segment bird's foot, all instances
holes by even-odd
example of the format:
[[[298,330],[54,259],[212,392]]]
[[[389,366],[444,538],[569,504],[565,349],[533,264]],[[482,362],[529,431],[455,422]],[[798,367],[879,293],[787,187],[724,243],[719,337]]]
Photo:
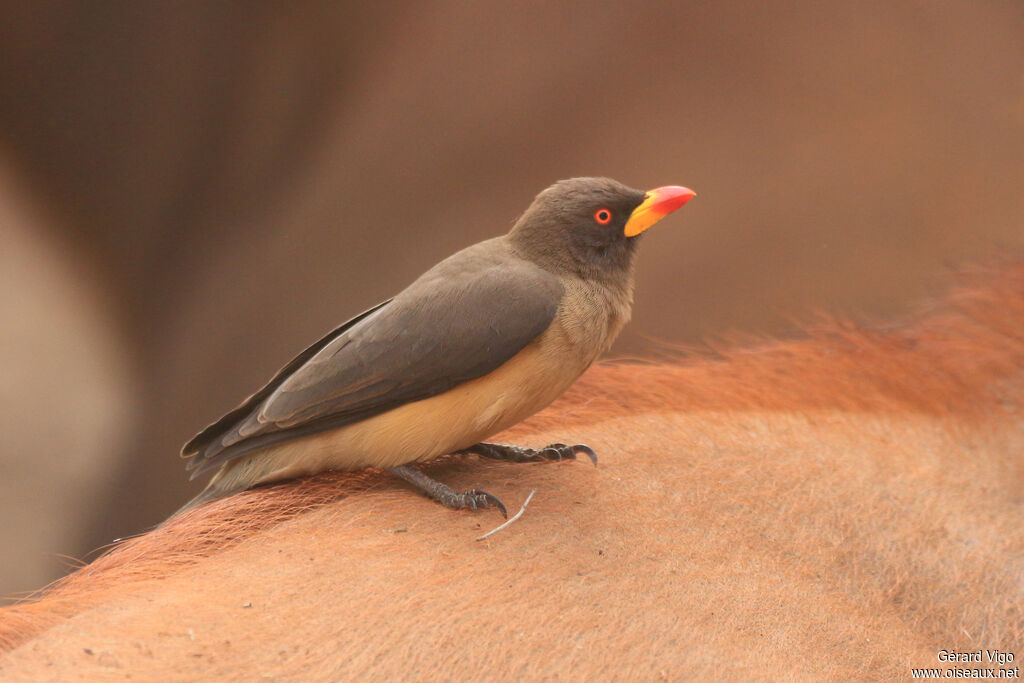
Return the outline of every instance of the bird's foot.
[[[593,449],[584,444],[567,445],[562,443],[554,443],[540,449],[535,449],[505,444],[486,443],[481,442],[459,452],[462,453],[472,453],[488,458],[521,463],[528,462],[574,460],[578,452],[586,455],[597,466],[597,456]]]
[[[476,509],[497,507],[507,520],[507,509],[499,498],[483,490],[473,489],[458,493],[450,487],[428,476],[415,468],[406,465],[386,469],[387,471],[411,484],[422,491],[431,498],[450,508],[457,509]]]

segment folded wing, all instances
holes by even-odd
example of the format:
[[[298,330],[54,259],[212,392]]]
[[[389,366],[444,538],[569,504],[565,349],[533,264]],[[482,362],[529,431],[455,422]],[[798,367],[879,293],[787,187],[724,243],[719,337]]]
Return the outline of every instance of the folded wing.
[[[428,398],[495,370],[543,333],[554,319],[563,291],[557,277],[500,249],[481,249],[486,243],[467,249],[439,264],[391,301],[383,303],[349,321],[299,355],[269,383],[246,402],[195,437],[183,450],[194,476],[244,454],[272,444],[355,423],[410,402]]]

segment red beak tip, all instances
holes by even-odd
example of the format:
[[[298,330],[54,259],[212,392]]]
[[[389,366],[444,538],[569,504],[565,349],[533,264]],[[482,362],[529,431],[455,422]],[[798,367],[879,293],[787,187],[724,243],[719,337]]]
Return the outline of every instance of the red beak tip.
[[[697,195],[694,191],[688,188],[679,186],[668,186],[659,188],[654,191],[658,196],[657,203],[658,208],[665,211],[666,213],[674,211],[682,206]]]

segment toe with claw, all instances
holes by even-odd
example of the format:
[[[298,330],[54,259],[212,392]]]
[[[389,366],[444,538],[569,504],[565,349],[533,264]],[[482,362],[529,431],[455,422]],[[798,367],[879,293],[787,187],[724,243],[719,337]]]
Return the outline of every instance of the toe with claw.
[[[535,449],[506,444],[486,443],[478,443],[459,452],[465,453],[472,453],[485,457],[493,459],[524,463],[529,462],[572,460],[576,458],[577,453],[584,453],[597,466],[597,456],[593,449],[585,444],[568,445],[563,443],[553,443],[541,449]]]

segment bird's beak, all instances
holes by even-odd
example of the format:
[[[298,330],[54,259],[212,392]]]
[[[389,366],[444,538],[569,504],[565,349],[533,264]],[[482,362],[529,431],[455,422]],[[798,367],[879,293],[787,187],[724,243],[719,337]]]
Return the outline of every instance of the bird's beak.
[[[624,234],[628,237],[633,237],[640,234],[670,213],[681,207],[697,194],[689,188],[677,186],[665,186],[648,191],[643,202],[632,212],[624,227]]]

